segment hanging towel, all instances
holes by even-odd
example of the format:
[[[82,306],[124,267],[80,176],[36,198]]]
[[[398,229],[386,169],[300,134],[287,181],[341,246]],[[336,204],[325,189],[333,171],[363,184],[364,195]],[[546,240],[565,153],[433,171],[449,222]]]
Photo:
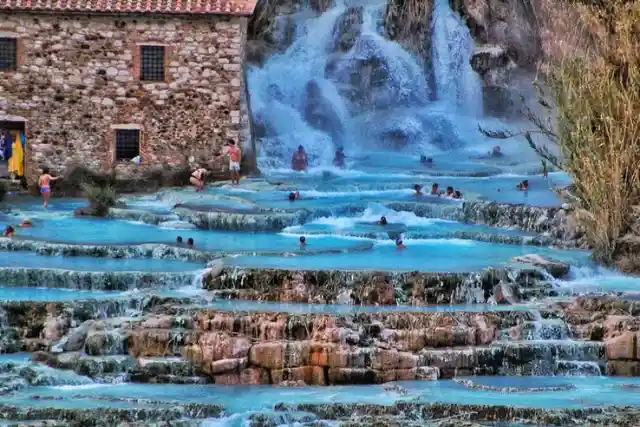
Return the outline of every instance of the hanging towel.
[[[8,163],[8,171],[11,175],[12,171],[18,177],[22,177],[24,174],[24,163],[22,146],[19,135],[16,133],[14,136],[12,147],[12,155]]]
[[[20,135],[20,140],[23,152],[24,152],[26,142],[26,138],[24,133],[21,132]]]

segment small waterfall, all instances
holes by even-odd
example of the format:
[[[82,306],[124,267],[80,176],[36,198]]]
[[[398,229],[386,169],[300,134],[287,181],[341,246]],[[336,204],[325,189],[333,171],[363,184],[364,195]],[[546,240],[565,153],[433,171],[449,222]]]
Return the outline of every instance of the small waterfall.
[[[508,331],[502,331],[502,341],[494,344],[503,348],[506,353],[510,354],[512,362],[504,361],[503,371],[508,375],[532,375],[597,376],[602,375],[600,365],[604,358],[604,349],[602,343],[596,342],[585,342],[572,339],[572,335],[566,323],[560,318],[544,318],[538,310],[532,310],[528,312],[531,320],[527,320]]]
[[[442,101],[448,106],[470,115],[476,116],[482,113],[482,84],[478,75],[471,69],[470,60],[474,47],[474,41],[471,37],[468,28],[457,14],[451,10],[448,0],[434,0],[432,19],[432,54],[434,66],[437,99]]]

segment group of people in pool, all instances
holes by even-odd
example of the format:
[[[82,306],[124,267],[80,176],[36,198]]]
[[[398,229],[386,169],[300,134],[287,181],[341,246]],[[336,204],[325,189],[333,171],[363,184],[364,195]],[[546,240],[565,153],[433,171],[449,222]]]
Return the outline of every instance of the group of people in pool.
[[[292,156],[291,165],[292,170],[297,171],[305,171],[308,167],[309,163],[307,154],[303,146],[299,144],[297,151],[294,152]],[[338,147],[335,153],[333,161],[333,165],[339,168],[344,168],[345,166],[346,155],[345,155],[343,147]]]
[[[15,226],[9,225],[7,225],[3,233],[3,237],[11,237],[15,236],[16,231],[14,230],[17,228],[28,228],[33,226],[33,224],[30,219],[26,218],[21,221],[21,223]]]
[[[194,245],[195,243],[193,238],[188,238],[187,241],[187,247],[190,249],[194,248]],[[183,238],[182,236],[177,236],[176,240],[176,244],[179,246],[183,246],[184,245]]]
[[[446,191],[440,191],[438,183],[433,183],[429,195],[434,196],[440,196],[449,198],[454,199],[462,199],[462,194],[459,190],[455,190],[451,185],[447,187]],[[421,196],[425,193],[422,192],[422,186],[416,183],[413,188],[417,196]]]

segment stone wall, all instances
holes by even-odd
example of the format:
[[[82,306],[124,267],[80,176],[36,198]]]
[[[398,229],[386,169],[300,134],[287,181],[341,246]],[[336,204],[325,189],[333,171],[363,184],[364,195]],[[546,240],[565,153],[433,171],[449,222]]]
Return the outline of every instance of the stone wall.
[[[36,179],[40,166],[49,166],[55,174],[62,174],[74,163],[105,172],[115,167],[117,178],[133,178],[158,165],[177,168],[186,162],[202,164],[222,173],[228,168],[228,161],[215,158],[226,139],[240,140],[242,71],[247,17],[126,16],[13,13],[0,12],[0,34],[19,38],[18,71],[0,73],[0,117],[6,115],[23,117],[27,122],[26,175],[30,182]],[[141,129],[141,165],[114,161],[114,124],[135,124]],[[166,82],[141,82],[138,78],[139,61],[138,46],[147,43],[166,45]]]

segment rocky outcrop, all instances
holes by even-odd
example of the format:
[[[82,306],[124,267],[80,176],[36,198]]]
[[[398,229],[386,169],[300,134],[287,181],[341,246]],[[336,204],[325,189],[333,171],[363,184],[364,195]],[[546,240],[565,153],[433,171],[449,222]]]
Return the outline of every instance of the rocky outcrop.
[[[191,210],[183,208],[178,208],[174,210],[181,220],[190,222],[203,229],[218,229],[232,231],[279,231],[289,226],[302,223],[304,218],[308,217],[308,212],[304,211],[297,211],[293,213],[276,212],[272,213],[256,214],[232,213],[224,212],[203,212]]]
[[[398,402],[392,405],[356,404],[300,404],[294,405],[285,403],[276,405],[275,411],[297,411],[311,413],[324,420],[338,421],[343,425],[353,425],[371,427],[378,425],[403,426],[423,426],[427,422],[445,422],[445,424],[433,424],[443,426],[475,426],[475,424],[467,424],[470,420],[482,423],[510,422],[516,420],[523,423],[536,425],[581,426],[588,424],[607,426],[633,426],[640,415],[640,411],[635,407],[617,407],[574,409],[559,409],[525,408],[514,406],[432,403]]]
[[[8,286],[31,287],[41,287],[88,290],[123,291],[134,289],[144,289],[161,287],[172,288],[186,286],[194,282],[195,273],[191,272],[170,273],[166,272],[119,272],[115,271],[101,272],[76,271],[56,269],[24,268],[8,268],[0,268],[0,282]]]
[[[555,244],[562,247],[585,247],[584,233],[577,224],[573,211],[563,208],[545,208],[532,206],[503,204],[492,202],[464,202],[462,210],[462,220],[472,223],[500,227],[515,227],[524,231],[540,233],[555,239]]]
[[[52,256],[84,256],[108,258],[139,258],[172,259],[187,261],[199,261],[206,262],[215,259],[216,254],[204,252],[188,248],[159,243],[124,245],[80,244],[52,243],[42,241],[0,237],[0,251],[32,251],[41,255]]]
[[[498,288],[513,283],[513,290],[517,297],[538,294],[544,296],[546,284],[540,273],[533,269],[512,272],[502,269],[488,269],[483,271],[470,273],[403,273],[328,271],[298,271],[263,269],[237,269],[227,268],[215,277],[204,275],[204,286],[209,290],[214,290],[225,296],[239,299],[310,303],[327,303],[350,302],[356,304],[376,304],[385,305],[408,304],[416,305],[435,304],[482,303],[498,297]]]
[[[607,364],[607,374],[622,376],[640,376],[640,303],[634,300],[627,300],[615,297],[606,297],[590,298],[584,297],[569,303],[561,304],[564,311],[564,316],[574,336],[582,337],[603,342]]]

